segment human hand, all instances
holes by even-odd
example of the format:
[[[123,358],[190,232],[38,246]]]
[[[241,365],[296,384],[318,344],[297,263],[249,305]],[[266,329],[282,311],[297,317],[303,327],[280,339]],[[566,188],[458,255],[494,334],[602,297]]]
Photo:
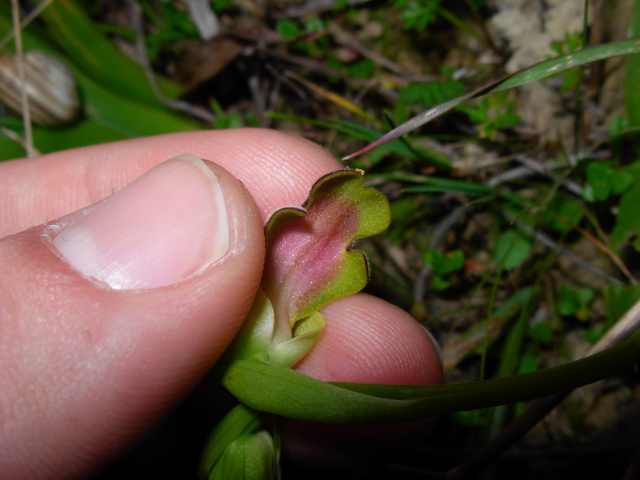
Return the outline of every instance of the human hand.
[[[302,204],[311,186],[322,175],[343,167],[326,151],[297,137],[266,130],[233,130],[221,132],[193,132],[101,145],[0,164],[0,314],[0,469],[5,479],[84,478],[131,448],[178,405],[219,358],[244,319],[259,286],[264,253],[263,224],[280,207]],[[441,368],[435,348],[423,329],[401,310],[373,297],[360,294],[337,301],[322,310],[328,324],[313,351],[295,368],[322,380],[364,382],[431,384],[441,381]],[[153,170],[127,189],[121,189],[164,160],[188,152],[218,165],[189,160],[173,160]],[[307,455],[316,442],[310,429],[304,428],[299,434],[298,455]],[[70,213],[91,206],[115,193],[86,215]]]

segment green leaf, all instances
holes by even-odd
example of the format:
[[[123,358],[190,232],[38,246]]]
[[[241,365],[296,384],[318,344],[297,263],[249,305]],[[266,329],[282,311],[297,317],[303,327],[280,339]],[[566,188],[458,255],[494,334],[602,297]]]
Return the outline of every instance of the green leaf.
[[[566,233],[573,230],[573,225],[578,225],[583,216],[583,211],[579,205],[572,201],[564,200],[566,201],[556,202],[552,203],[545,215],[543,222],[546,226],[554,229],[562,233]]]
[[[294,40],[300,37],[300,35],[303,33],[297,23],[292,20],[282,20],[277,22],[276,26],[276,30],[280,36],[286,40]]]
[[[608,165],[597,162],[593,162],[588,165],[586,171],[587,179],[592,188],[593,196],[596,201],[602,201],[607,199],[611,193],[612,185],[611,177],[613,173],[613,171]]]
[[[371,78],[375,71],[375,63],[370,59],[363,59],[349,66],[348,71],[351,76],[355,78],[366,79]]]
[[[514,269],[520,266],[530,255],[532,248],[532,241],[529,237],[516,230],[508,230],[499,237],[496,243],[493,254],[495,260],[501,264],[502,268],[509,269]]]
[[[571,316],[575,314],[579,309],[581,305],[580,300],[576,291],[568,286],[562,285],[559,290],[560,296],[560,301],[558,307],[558,311],[560,315],[567,316]]]
[[[591,328],[587,330],[586,330],[584,335],[586,340],[591,344],[594,345],[599,341],[602,337],[604,333],[602,329],[598,328]]]
[[[536,357],[532,354],[527,352],[521,356],[519,365],[517,371],[518,374],[530,373],[538,370],[538,363]]]
[[[548,322],[542,322],[534,325],[530,328],[529,333],[532,339],[544,344],[548,344],[552,341],[553,333],[551,326]]]
[[[410,422],[441,414],[513,403],[567,391],[631,369],[634,364],[640,362],[640,337],[634,336],[601,353],[561,366],[524,374],[468,383],[431,386],[342,383],[328,383],[317,380],[287,368],[243,360],[239,360],[228,366],[221,376],[223,385],[251,408],[292,418],[328,423],[363,424]]]
[[[596,61],[618,56],[640,53],[640,43],[635,39],[622,42],[612,43],[588,48],[559,57],[541,62],[494,82],[479,88],[467,94],[429,109],[397,127],[366,147],[344,158],[349,159],[366,152],[389,141],[393,140],[409,132],[451,110],[463,102],[482,95],[512,88],[539,80],[569,69]]]
[[[431,279],[431,287],[439,291],[448,288],[451,283],[446,276],[454,272],[461,270],[464,264],[464,255],[461,250],[457,250],[443,254],[436,250],[427,250],[423,255],[423,262],[435,272]]]
[[[617,195],[621,194],[625,191],[632,185],[634,178],[630,173],[626,171],[613,171],[610,177],[612,194]]]
[[[612,231],[610,239],[612,247],[616,248],[631,235],[640,233],[640,215],[638,215],[638,205],[640,205],[640,183],[636,182],[631,188],[622,195],[619,206],[619,212],[616,218],[616,224]],[[640,250],[640,239],[636,238],[633,245],[636,250]]]
[[[434,290],[439,291],[444,290],[450,286],[451,282],[447,280],[445,280],[442,276],[438,274],[434,274],[431,279],[431,285]]]
[[[640,126],[640,90],[638,87],[640,80],[640,55],[635,55],[625,58],[624,65],[625,69],[624,86],[625,104],[629,127],[636,127]],[[630,19],[628,25],[627,36],[635,42],[640,36],[640,3],[634,1]]]
[[[606,317],[605,329],[607,329],[618,321],[640,298],[640,285],[621,286],[613,284],[609,284],[604,290],[604,294]]]
[[[142,68],[134,61],[118,50],[110,40],[100,33],[86,13],[72,0],[57,0],[42,11],[40,18],[45,21],[51,38],[77,63],[84,73],[113,90],[126,97],[153,107],[164,107],[154,93]],[[165,95],[176,99],[180,90],[177,84],[158,76],[158,82]]]
[[[595,296],[595,291],[589,287],[583,287],[577,290],[562,284],[559,290],[560,296],[560,301],[558,307],[558,312],[564,316],[574,316],[578,319],[583,321],[589,319],[589,305],[593,300]]]

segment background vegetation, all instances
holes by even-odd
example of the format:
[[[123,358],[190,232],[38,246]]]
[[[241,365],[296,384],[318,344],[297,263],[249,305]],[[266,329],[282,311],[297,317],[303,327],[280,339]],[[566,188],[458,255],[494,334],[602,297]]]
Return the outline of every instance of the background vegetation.
[[[614,51],[608,60],[577,67],[515,89],[504,90],[465,102],[408,135],[350,160],[346,165],[366,170],[369,183],[383,191],[391,202],[394,221],[386,234],[362,245],[373,266],[371,292],[407,309],[442,342],[447,382],[504,376],[546,368],[581,357],[640,297],[638,254],[640,243],[638,132],[640,121],[640,60],[637,55],[618,57]],[[635,36],[640,28],[640,2],[629,0],[549,0],[540,3],[521,0],[309,0],[115,1],[53,0],[21,32],[24,51],[41,50],[63,60],[77,82],[81,101],[78,113],[54,126],[33,125],[33,147],[40,153],[140,136],[197,129],[257,126],[293,132],[324,145],[339,158],[351,154],[422,111],[442,104],[500,77],[543,60]],[[636,478],[640,431],[637,378],[613,378],[575,392],[525,437],[483,471],[484,478]],[[521,404],[442,417],[434,441],[420,439],[385,468],[373,464],[351,471],[311,473],[286,464],[285,477],[431,478],[465,462],[527,407]],[[206,407],[210,386],[204,385],[152,440],[101,478],[194,477],[202,440],[215,421]],[[5,107],[0,112],[0,160],[23,156],[29,139],[22,116]],[[0,45],[5,66],[14,49],[9,2],[0,3]],[[26,18],[40,2],[22,2],[21,18]]]

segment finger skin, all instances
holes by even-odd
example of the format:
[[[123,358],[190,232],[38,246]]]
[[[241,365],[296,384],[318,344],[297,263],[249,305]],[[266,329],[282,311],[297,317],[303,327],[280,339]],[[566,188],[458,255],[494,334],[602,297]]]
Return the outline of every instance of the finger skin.
[[[146,290],[113,290],[82,276],[59,257],[47,238],[47,226],[35,227],[1,240],[0,309],[0,470],[2,479],[82,478],[124,451],[172,410],[211,367],[230,342],[247,314],[260,281],[264,249],[262,222],[253,200],[239,181],[219,167],[213,167],[227,199],[231,239],[228,253],[202,272],[174,285]],[[65,218],[55,223],[65,224]]]
[[[263,221],[267,220],[274,211],[285,206],[299,206],[304,202],[312,185],[319,177],[344,167],[327,151],[317,145],[294,135],[259,129],[238,129],[232,130],[171,134],[87,147],[31,158],[0,163],[0,237],[12,234],[81,209],[102,200],[131,182],[152,167],[174,156],[189,153],[218,164],[242,181],[255,200]]]
[[[404,311],[377,298],[364,294],[359,294],[336,301],[324,308],[322,312],[326,319],[326,327],[314,349],[294,368],[298,371],[325,381],[427,385],[442,384],[442,367],[438,353],[430,338],[420,325]],[[357,426],[325,425],[310,422],[288,421],[283,424],[283,450],[290,457],[311,467],[336,468],[369,466],[373,463],[382,462],[417,438],[425,438],[435,425],[435,418],[410,424]]]
[[[258,286],[264,253],[262,225],[277,207],[302,203],[315,179],[340,167],[339,163],[320,147],[294,136],[259,130],[200,132],[141,139],[85,148],[0,164],[0,212],[2,235],[13,235],[0,241],[0,430],[0,468],[3,478],[82,478],[128,448],[175,407],[215,361],[232,338],[247,312]],[[228,255],[201,275],[176,286],[143,292],[111,291],[81,277],[59,258],[44,239],[45,226],[29,228],[94,204],[117,191],[154,166],[174,155],[189,152],[221,163],[241,179],[258,200],[257,208],[241,183],[221,171],[230,201],[235,243]]]
[[[293,135],[257,129],[182,133],[95,146],[33,158],[0,163],[0,236],[15,235],[0,241],[0,471],[7,460],[15,478],[82,478],[127,449],[177,405],[221,353],[242,321],[257,289],[263,257],[262,224],[280,207],[302,204],[316,179],[343,166],[321,147]],[[60,260],[42,238],[46,227],[29,228],[58,218],[105,199],[163,160],[188,152],[219,164],[242,182],[257,204],[248,201],[241,184],[224,175],[226,187],[235,192],[235,236],[241,240],[229,254],[202,274],[178,285],[141,292],[109,291],[82,277]],[[394,325],[396,340],[419,333],[405,313],[369,296],[356,296],[325,308],[328,328],[314,352],[300,367],[313,376],[329,375],[352,381],[376,381],[366,375],[378,371],[378,380],[394,383],[429,383],[438,377],[430,371],[441,368],[422,339],[414,351],[384,335],[385,328]],[[370,341],[354,338],[362,355],[355,355],[344,327],[371,334]],[[384,321],[379,317],[372,328],[370,310],[386,312]],[[422,363],[415,360],[420,351],[426,355]],[[374,357],[384,362],[371,369]]]

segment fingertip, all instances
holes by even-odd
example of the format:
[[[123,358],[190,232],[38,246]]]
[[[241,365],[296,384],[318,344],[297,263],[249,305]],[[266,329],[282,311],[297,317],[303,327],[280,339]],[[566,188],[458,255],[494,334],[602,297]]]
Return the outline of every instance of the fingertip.
[[[406,312],[380,299],[364,294],[358,294],[334,302],[321,310],[326,319],[326,327],[312,351],[294,368],[298,371],[325,381],[429,385],[442,383],[442,364],[432,337]],[[397,453],[429,435],[435,425],[436,418],[428,418],[417,423],[373,425],[328,425],[290,420],[285,422],[284,449],[287,457],[300,464],[321,469],[368,468],[385,463]]]
[[[326,327],[314,349],[294,368],[300,372],[325,381],[429,385],[442,383],[442,363],[432,337],[410,315],[399,308],[370,295],[358,294],[334,302],[321,310],[326,319]]]

